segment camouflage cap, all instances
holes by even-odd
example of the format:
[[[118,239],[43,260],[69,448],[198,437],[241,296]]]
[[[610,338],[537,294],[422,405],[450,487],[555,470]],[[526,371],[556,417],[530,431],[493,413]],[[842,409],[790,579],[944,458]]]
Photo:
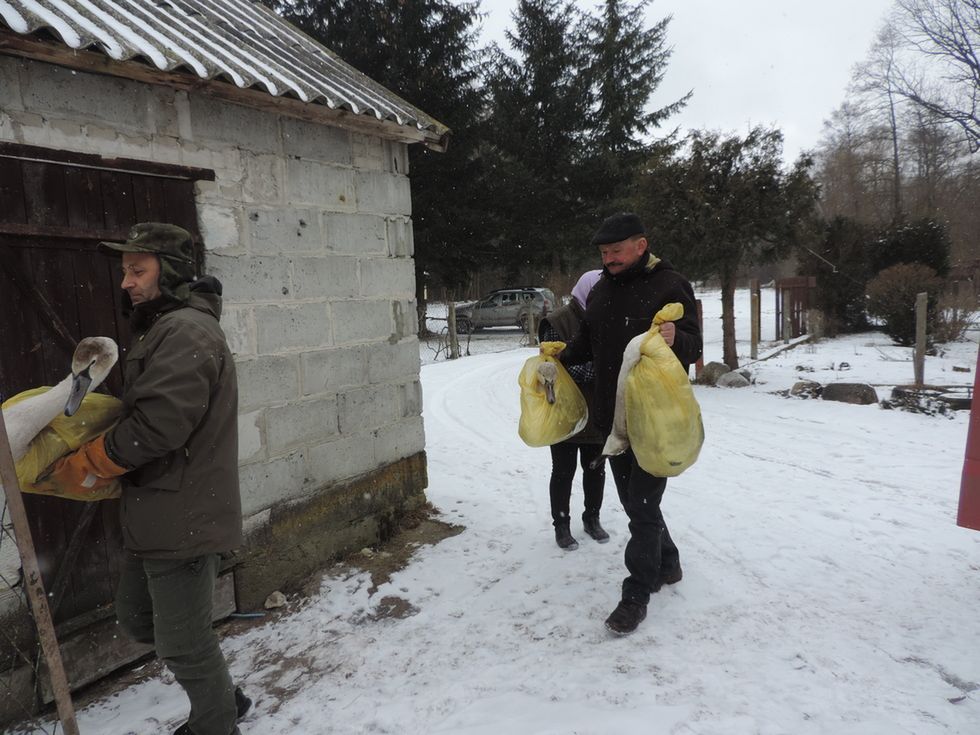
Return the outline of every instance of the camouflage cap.
[[[176,225],[153,222],[137,223],[131,228],[124,243],[104,242],[99,243],[99,248],[120,252],[150,253],[169,258],[184,263],[194,265],[194,256],[192,236],[187,230]]]

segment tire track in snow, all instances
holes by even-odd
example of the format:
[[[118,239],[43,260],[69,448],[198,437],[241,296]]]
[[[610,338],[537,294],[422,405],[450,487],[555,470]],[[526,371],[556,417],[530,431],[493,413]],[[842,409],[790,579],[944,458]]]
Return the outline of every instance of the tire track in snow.
[[[524,362],[531,354],[516,351],[513,356],[508,355],[507,368],[513,367],[512,376],[513,396],[504,396],[499,378],[501,368],[499,356],[492,356],[489,361],[478,356],[455,361],[451,365],[443,364],[422,367],[425,373],[439,373],[436,381],[426,376],[427,389],[423,398],[427,436],[435,439],[428,442],[431,453],[436,454],[455,447],[462,441],[486,448],[501,443],[501,438],[516,435],[516,416],[519,399],[516,376]],[[494,421],[488,422],[484,407],[490,407]],[[485,396],[494,397],[494,401],[486,401]],[[431,388],[432,384],[438,386],[434,392]]]

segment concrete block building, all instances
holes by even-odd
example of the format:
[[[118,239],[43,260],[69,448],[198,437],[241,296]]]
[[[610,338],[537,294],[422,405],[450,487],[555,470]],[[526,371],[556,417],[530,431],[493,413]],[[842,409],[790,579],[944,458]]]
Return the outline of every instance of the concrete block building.
[[[426,479],[417,340],[408,145],[445,149],[447,128],[364,76],[257,2],[234,0],[112,3],[105,0],[10,0],[0,4],[0,329],[5,347],[0,359],[0,393],[4,398],[36,385],[52,384],[67,372],[74,340],[103,333],[126,345],[129,329],[118,313],[118,277],[112,262],[95,252],[97,241],[120,238],[137,221],[172,221],[194,233],[203,267],[224,282],[225,312],[221,321],[235,355],[240,381],[240,471],[248,542],[222,576],[223,611],[255,609],[273,589],[288,589],[333,557],[381,540],[402,514],[423,504]],[[140,653],[97,642],[112,628],[111,600],[120,539],[113,500],[92,509],[81,503],[25,495],[45,584],[63,589],[54,613],[72,686],[80,686]],[[0,666],[23,691],[0,692],[0,720],[32,708],[33,677],[13,651],[33,638],[21,597],[14,584],[0,587]],[[107,387],[118,394],[120,384],[115,373]]]

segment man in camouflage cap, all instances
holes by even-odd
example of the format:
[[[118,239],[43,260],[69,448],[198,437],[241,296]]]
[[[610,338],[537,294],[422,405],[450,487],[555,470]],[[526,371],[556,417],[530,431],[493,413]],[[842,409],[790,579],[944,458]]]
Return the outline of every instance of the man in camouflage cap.
[[[233,683],[212,626],[213,589],[222,556],[242,543],[242,520],[238,473],[237,382],[234,360],[219,323],[222,287],[214,276],[197,277],[192,236],[187,230],[172,224],[142,223],[134,225],[123,243],[101,242],[101,250],[121,255],[124,314],[129,315],[133,339],[123,362],[123,415],[115,427],[60,461],[53,472],[63,484],[91,484],[90,474],[101,480],[122,475],[120,514],[125,553],[115,602],[120,626],[137,641],[153,644],[190,699],[190,717],[174,735],[239,735],[237,721],[252,703]]]
[[[148,254],[156,256],[160,265],[159,284],[161,292],[183,301],[187,300],[189,293],[189,284],[195,280],[196,274],[193,239],[188,231],[176,225],[161,223],[149,222],[134,225],[129,232],[126,241],[122,243],[104,242],[100,243],[100,249],[126,254]]]

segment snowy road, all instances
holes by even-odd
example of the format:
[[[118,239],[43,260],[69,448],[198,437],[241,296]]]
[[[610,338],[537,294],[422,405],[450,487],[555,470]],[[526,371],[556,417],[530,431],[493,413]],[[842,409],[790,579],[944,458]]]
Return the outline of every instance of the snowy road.
[[[410,565],[373,593],[367,575],[326,579],[321,593],[293,615],[224,641],[236,676],[256,699],[256,709],[242,724],[243,735],[395,734],[402,735],[599,735],[622,733],[649,735],[975,734],[980,715],[980,534],[955,527],[955,512],[968,416],[947,419],[820,401],[788,400],[771,394],[807,360],[818,367],[848,358],[850,379],[873,380],[882,371],[877,350],[863,348],[860,338],[777,359],[757,371],[766,382],[742,390],[697,388],[708,437],[695,468],[669,483],[663,509],[682,554],[684,581],[653,596],[648,618],[631,638],[611,638],[601,624],[618,599],[627,524],[609,477],[603,518],[612,542],[595,545],[580,530],[581,488],[573,490],[573,528],[581,548],[565,553],[554,544],[548,509],[549,452],[525,447],[515,435],[519,409],[516,373],[533,350],[519,349],[424,365],[422,372],[431,502],[466,532],[420,551]],[[165,733],[184,716],[185,699],[165,675],[90,706],[81,713],[82,732],[108,735]],[[402,619],[371,617],[385,596],[398,596],[418,611]]]
[[[433,485],[428,495],[440,507],[455,508],[476,548],[510,536],[517,551],[496,549],[486,563],[469,565],[467,575],[483,578],[504,566],[513,591],[512,619],[528,612],[531,647],[512,634],[508,653],[527,674],[497,682],[490,691],[504,700],[520,681],[552,729],[522,726],[519,732],[859,732],[878,733],[969,732],[980,719],[977,604],[978,536],[953,525],[966,417],[949,421],[871,408],[811,401],[790,401],[753,389],[740,391],[698,388],[708,439],[697,466],[669,484],[664,509],[682,553],[686,580],[653,598],[648,620],[631,640],[609,640],[600,623],[616,602],[626,521],[609,486],[605,513],[614,541],[606,547],[588,543],[569,555],[554,549],[547,526],[547,451],[526,449],[512,438],[517,414],[513,377],[529,350],[425,367],[426,419]],[[568,704],[577,701],[607,713],[571,715]],[[499,596],[478,594],[476,600],[501,607]],[[541,686],[536,673],[547,668],[551,684]]]

